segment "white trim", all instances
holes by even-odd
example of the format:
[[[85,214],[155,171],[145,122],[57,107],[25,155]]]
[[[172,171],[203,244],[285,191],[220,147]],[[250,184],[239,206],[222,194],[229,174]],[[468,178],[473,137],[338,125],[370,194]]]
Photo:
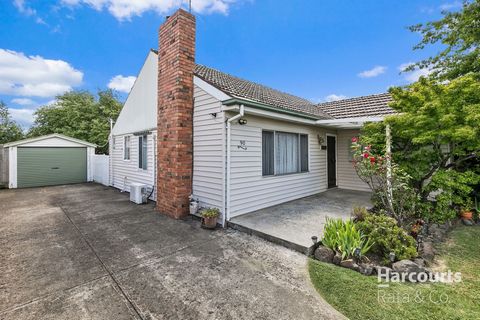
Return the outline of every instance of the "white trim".
[[[213,86],[200,78],[196,76],[194,76],[194,84],[218,100],[222,101],[231,99],[233,98],[229,96],[222,91]]]
[[[304,124],[312,125],[316,125],[316,120],[311,120],[299,117],[288,115],[282,113],[264,110],[262,110],[255,108],[245,106],[244,109],[246,114],[255,115],[268,118],[286,121]],[[231,111],[240,109],[237,104],[236,106],[230,107],[222,106],[222,111]]]
[[[87,147],[87,181],[89,182],[93,181],[93,174],[94,176],[93,169],[94,171],[93,164],[93,157],[95,154],[95,148],[91,147]]]
[[[338,119],[316,120],[316,124],[321,126],[334,128],[339,129],[354,129],[361,128],[365,122],[380,122],[384,120],[385,116],[373,116],[369,117],[358,117]]]
[[[336,188],[338,185],[338,139],[337,134],[327,133],[326,132],[326,137],[327,153],[325,158],[326,160],[326,171],[327,177],[326,181],[327,185],[327,188],[331,188],[328,184],[328,136],[336,137],[335,138],[335,170]]]
[[[17,147],[15,146],[13,147],[9,147],[9,188],[17,188]]]
[[[21,140],[9,143],[4,145],[5,148],[8,147],[20,146],[21,145],[34,142],[43,140],[51,138],[57,138],[76,143],[81,144],[88,147],[93,147],[93,148],[97,147],[97,145],[81,140],[55,133],[56,134],[52,134],[33,138]]]

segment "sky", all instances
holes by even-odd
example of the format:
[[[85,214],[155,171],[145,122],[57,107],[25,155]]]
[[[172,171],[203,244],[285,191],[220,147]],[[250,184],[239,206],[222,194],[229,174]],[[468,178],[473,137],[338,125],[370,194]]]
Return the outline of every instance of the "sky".
[[[301,0],[192,0],[192,9],[197,18],[196,62],[316,102],[320,102],[385,92],[392,86],[406,85],[429,71],[423,70],[399,74],[405,66],[436,53],[440,48],[434,47],[415,52],[412,47],[421,39],[420,34],[410,32],[407,27],[414,24],[440,19],[442,10],[460,10],[461,1],[405,0]],[[39,106],[51,104],[56,96],[71,90],[87,90],[93,93],[109,88],[116,90],[120,99],[124,101],[150,49],[158,46],[158,27],[168,15],[189,2],[178,0],[41,0],[0,0],[0,99],[8,105],[12,117],[26,129],[30,126],[34,119],[33,113]]]

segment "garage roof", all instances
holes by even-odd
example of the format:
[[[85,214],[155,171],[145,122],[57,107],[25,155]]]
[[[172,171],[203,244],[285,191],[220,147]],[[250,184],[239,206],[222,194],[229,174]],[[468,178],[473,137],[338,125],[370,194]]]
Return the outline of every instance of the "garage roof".
[[[59,134],[51,134],[49,135],[48,135],[37,137],[21,140],[4,144],[5,148],[9,147],[20,146],[22,145],[40,141],[54,138],[63,140],[67,141],[86,146],[87,147],[97,147],[97,145],[81,140]]]

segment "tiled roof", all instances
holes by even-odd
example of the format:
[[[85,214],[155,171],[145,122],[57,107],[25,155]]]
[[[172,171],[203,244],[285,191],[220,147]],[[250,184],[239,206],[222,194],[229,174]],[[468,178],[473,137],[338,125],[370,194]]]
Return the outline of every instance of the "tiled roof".
[[[325,112],[333,117],[338,119],[343,118],[377,116],[389,115],[395,113],[395,111],[387,105],[392,101],[392,96],[388,93],[379,94],[359,97],[318,104],[318,107]]]
[[[196,64],[195,75],[227,94],[233,97],[246,99],[268,105],[280,109],[298,112],[320,119],[329,119],[333,118],[324,112],[314,104],[305,99],[282,92],[265,86],[241,79],[211,68]]]

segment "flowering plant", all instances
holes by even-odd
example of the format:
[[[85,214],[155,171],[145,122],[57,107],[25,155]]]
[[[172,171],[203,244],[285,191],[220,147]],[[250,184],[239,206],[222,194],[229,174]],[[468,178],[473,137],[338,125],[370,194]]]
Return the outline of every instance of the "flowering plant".
[[[399,224],[405,223],[407,219],[415,214],[417,201],[417,197],[410,186],[410,177],[402,170],[387,156],[377,152],[369,145],[363,145],[360,137],[352,137],[353,165],[359,178],[369,186],[373,193],[372,199],[376,208],[385,212],[392,217],[396,219]],[[388,177],[388,159],[390,162],[391,173]]]

